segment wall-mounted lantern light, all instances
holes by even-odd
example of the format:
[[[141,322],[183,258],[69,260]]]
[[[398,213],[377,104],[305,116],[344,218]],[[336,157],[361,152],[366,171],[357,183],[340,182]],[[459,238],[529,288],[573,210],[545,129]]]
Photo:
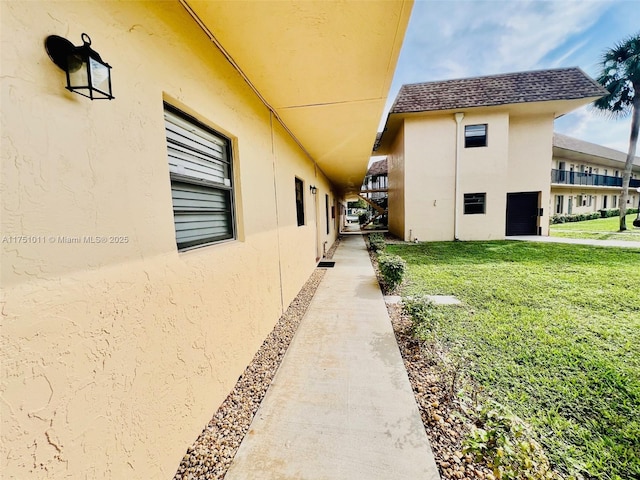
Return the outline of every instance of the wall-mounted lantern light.
[[[99,99],[113,99],[110,74],[111,66],[102,60],[99,54],[90,48],[91,38],[84,32],[81,37],[84,45],[75,46],[65,38],[55,35],[48,36],[45,42],[45,48],[52,61],[66,73],[67,84],[66,89],[84,96],[92,100]]]
[[[311,185],[310,188],[311,193],[314,195],[315,195],[317,191],[317,187],[313,185]]]

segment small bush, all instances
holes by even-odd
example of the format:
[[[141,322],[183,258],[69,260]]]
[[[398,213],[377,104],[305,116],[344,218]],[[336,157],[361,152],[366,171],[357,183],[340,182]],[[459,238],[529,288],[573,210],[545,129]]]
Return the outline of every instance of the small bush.
[[[404,312],[410,317],[412,324],[412,333],[415,337],[423,339],[427,337],[426,332],[430,332],[438,321],[442,320],[442,311],[437,309],[430,300],[425,297],[415,297],[411,298],[404,298],[402,303]]]
[[[469,412],[475,421],[476,425],[464,441],[464,453],[472,454],[478,460],[484,460],[492,468],[494,476],[498,479],[507,480],[547,480],[560,478],[552,469],[542,447],[533,439],[533,435],[529,427],[516,416],[506,411],[504,407],[496,403],[477,407],[473,413]]]
[[[372,250],[377,253],[384,251],[386,248],[386,243],[382,234],[378,233],[374,233],[369,235],[369,243]]]
[[[601,218],[603,214],[599,211],[595,212],[583,213],[579,214],[563,215],[556,214],[551,217],[551,224],[559,224],[577,222],[596,219]]]
[[[362,225],[366,224],[369,221],[370,217],[369,213],[368,212],[364,212],[359,215],[359,224]]]
[[[602,209],[596,212],[566,215],[562,214],[554,214],[550,220],[551,224],[560,224],[590,220],[601,218],[606,218],[619,216],[619,209]],[[626,210],[627,214],[637,213],[637,208],[630,208]]]
[[[378,264],[385,283],[388,287],[391,291],[402,282],[406,269],[406,263],[399,255],[391,255],[383,254],[378,257]]]

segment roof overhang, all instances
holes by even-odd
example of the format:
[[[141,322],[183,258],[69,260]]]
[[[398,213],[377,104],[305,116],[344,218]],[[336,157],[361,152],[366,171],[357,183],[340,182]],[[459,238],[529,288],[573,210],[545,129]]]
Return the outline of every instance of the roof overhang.
[[[608,166],[617,169],[624,169],[625,163],[625,159],[617,159],[600,155],[573,150],[569,148],[565,148],[554,145],[553,148],[553,154],[554,158],[571,161],[578,163],[590,163]],[[640,157],[635,157],[632,167],[633,172],[640,171]]]
[[[280,1],[215,2],[200,0],[181,0],[222,47],[287,128],[335,186],[343,192],[358,191],[365,175],[370,154],[388,93],[413,4],[412,0],[377,0],[364,2]]]
[[[453,118],[454,114],[459,112],[471,114],[496,113],[501,112],[507,113],[511,116],[538,115],[552,115],[556,118],[560,117],[584,105],[591,103],[601,97],[595,96],[577,99],[544,101],[540,102],[517,103],[498,105],[445,110],[436,110],[419,112],[403,113],[392,113],[388,115],[380,142],[378,148],[375,153],[377,155],[383,155],[388,153],[391,143],[404,119],[414,118],[444,116],[449,115]]]

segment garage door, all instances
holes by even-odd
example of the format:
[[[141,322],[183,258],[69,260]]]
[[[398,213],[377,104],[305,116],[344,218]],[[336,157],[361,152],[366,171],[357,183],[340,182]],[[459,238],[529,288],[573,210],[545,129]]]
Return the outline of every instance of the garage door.
[[[507,200],[506,225],[506,236],[527,235],[538,235],[538,216],[539,212],[538,205],[539,192],[523,192],[519,193],[507,193]]]

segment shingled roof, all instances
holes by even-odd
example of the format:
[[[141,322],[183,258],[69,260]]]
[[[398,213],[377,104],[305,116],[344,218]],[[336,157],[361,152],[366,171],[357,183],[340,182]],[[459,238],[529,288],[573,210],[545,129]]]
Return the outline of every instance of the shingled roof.
[[[582,140],[557,133],[554,133],[553,140],[553,147],[556,148],[584,154],[625,163],[626,161],[627,154],[620,151]],[[640,157],[636,156],[633,163],[636,165],[640,165]]]
[[[591,97],[600,97],[607,94],[606,90],[577,67],[558,69],[531,71],[470,78],[403,85],[392,107],[390,114],[433,111],[492,106],[521,103],[579,99]]]
[[[369,167],[366,176],[374,176],[385,175],[388,173],[387,160],[386,158],[375,162]]]

